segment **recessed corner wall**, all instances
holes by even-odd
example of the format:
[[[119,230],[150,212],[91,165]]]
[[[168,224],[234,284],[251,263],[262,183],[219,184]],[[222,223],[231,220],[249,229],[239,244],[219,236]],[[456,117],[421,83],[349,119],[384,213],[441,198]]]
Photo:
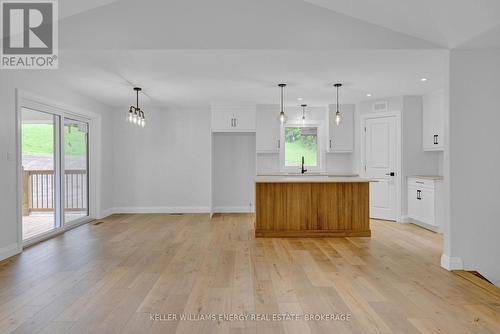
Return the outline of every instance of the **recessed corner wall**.
[[[123,210],[131,212],[166,212],[173,211],[196,212],[202,211],[209,212],[210,202],[210,179],[211,171],[210,116],[209,105],[205,107],[196,106],[190,107],[162,108],[144,107],[147,123],[144,129],[126,122],[127,108],[115,110],[114,121],[114,165],[114,206],[118,211]]]
[[[500,133],[499,129],[500,119],[500,50],[453,50],[450,55],[450,128],[449,132],[450,142],[450,244],[452,257],[461,258],[465,269],[476,270],[500,287],[500,249],[499,245],[500,227]]]

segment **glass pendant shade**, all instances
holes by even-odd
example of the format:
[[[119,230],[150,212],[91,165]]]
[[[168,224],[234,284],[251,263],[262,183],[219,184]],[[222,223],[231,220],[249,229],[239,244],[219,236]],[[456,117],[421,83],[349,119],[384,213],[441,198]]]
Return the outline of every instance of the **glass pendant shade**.
[[[282,124],[286,123],[287,119],[287,117],[284,111],[284,87],[286,87],[286,84],[283,83],[278,85],[279,86],[281,91],[280,100],[280,111],[279,118],[278,118],[281,124]]]
[[[285,111],[281,111],[279,115],[279,119],[280,123],[284,124],[285,122],[286,124],[287,118],[287,117],[285,113],[283,112]]]
[[[335,117],[335,122],[336,126],[338,126],[342,123],[343,115],[339,110],[339,88],[343,85],[340,83],[334,84],[334,86],[335,88],[336,86],[336,92],[337,102],[336,100],[337,106]]]
[[[342,117],[343,118],[341,113],[338,111],[337,110],[335,117],[335,123],[338,127],[341,123],[342,121]]]

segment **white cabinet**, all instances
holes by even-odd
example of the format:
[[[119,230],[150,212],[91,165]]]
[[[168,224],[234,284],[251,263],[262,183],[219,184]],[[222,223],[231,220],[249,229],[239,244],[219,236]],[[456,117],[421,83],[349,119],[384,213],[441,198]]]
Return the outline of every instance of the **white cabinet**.
[[[335,123],[336,105],[330,105],[329,118],[329,136],[327,146],[327,151],[330,153],[349,153],[354,151],[354,117],[355,105],[352,104],[340,105],[340,110],[343,115],[342,121],[338,127]]]
[[[424,151],[440,151],[444,150],[444,119],[445,97],[443,90],[437,92],[423,96],[423,147]]]
[[[414,223],[418,224],[435,231],[439,231],[442,225],[443,217],[442,181],[438,179],[426,178],[408,178],[408,217],[412,219]]]
[[[278,153],[280,144],[280,123],[278,119],[279,111],[279,105],[260,105],[257,107],[256,118],[256,149],[257,153]]]
[[[231,105],[225,104],[211,104],[212,122],[212,132],[255,132],[256,104],[235,104]]]

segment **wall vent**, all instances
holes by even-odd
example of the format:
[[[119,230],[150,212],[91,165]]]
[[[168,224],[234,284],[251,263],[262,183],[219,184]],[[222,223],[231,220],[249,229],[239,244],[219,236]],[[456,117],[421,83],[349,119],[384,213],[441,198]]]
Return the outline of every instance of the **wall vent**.
[[[386,101],[379,101],[373,103],[372,108],[374,112],[387,112],[388,110],[388,102]]]

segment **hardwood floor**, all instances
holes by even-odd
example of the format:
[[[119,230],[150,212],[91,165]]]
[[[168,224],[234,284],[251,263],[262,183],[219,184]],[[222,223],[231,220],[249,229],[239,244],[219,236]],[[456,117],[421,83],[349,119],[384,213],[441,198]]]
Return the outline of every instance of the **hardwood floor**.
[[[439,267],[441,244],[440,236],[412,225],[372,221],[372,238],[292,239],[254,239],[253,215],[221,215],[209,220],[208,215],[183,215],[150,214],[146,215],[113,215],[97,225],[84,225],[65,234],[27,249],[19,256],[0,263],[0,333],[266,333],[500,333],[500,298],[465,279]],[[302,315],[298,321],[168,321],[167,314],[278,314],[287,312]],[[351,321],[304,321],[304,314],[331,314],[335,312],[351,315]],[[151,320],[151,314],[161,319]]]

